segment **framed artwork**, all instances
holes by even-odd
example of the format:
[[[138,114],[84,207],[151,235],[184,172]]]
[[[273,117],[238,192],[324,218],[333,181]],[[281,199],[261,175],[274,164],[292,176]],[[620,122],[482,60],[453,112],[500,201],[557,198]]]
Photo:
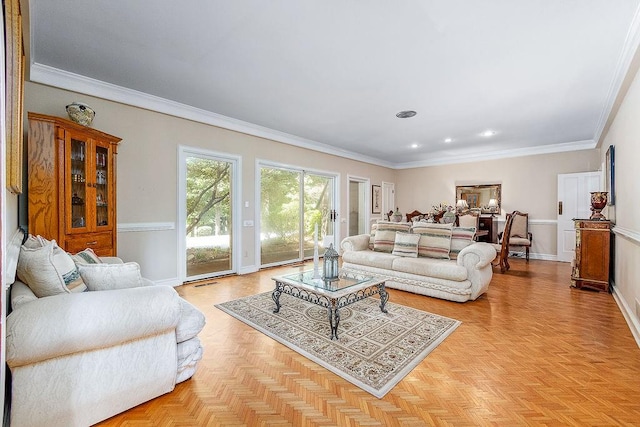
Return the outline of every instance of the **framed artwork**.
[[[381,212],[381,202],[382,204],[381,195],[381,187],[377,185],[372,185],[372,206],[371,213],[374,214],[380,214]]]
[[[15,194],[22,194],[23,130],[23,87],[25,63],[22,34],[22,21],[19,0],[6,0],[4,4],[5,30],[5,49],[6,109],[5,113],[6,129],[6,174],[7,188]]]
[[[605,164],[606,170],[605,174],[606,184],[606,190],[608,193],[608,205],[611,206],[615,205],[615,147],[612,145],[610,145],[606,153],[606,159]]]
[[[478,208],[480,207],[479,202],[479,196],[481,196],[477,193],[466,193],[462,195],[462,199],[466,201],[470,209],[471,208]]]

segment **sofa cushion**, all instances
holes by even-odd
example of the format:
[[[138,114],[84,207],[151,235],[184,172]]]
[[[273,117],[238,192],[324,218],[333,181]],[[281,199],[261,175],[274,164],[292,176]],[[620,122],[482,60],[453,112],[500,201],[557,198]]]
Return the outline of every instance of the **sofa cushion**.
[[[450,259],[457,259],[458,253],[464,248],[470,245],[473,241],[476,231],[476,227],[453,227],[452,230],[451,242]]]
[[[95,264],[82,264],[78,265],[78,269],[87,286],[90,291],[97,291],[121,289],[135,288],[144,286],[140,271],[139,263],[134,262],[119,264],[109,264],[105,263]]]
[[[397,257],[393,262],[393,270],[401,272],[434,278],[456,281],[465,281],[467,278],[467,270],[464,266],[460,266],[450,260],[427,258],[413,258]]]
[[[377,229],[375,233],[374,246],[374,251],[392,253],[395,241],[395,234],[397,231],[404,232],[410,232],[410,224],[378,220]]]
[[[392,253],[394,255],[406,257],[411,257],[416,258],[418,255],[418,242],[421,236],[415,234],[400,232],[396,232],[394,247]]]
[[[440,224],[436,223],[416,222],[412,228],[412,233],[421,235],[418,246],[418,255],[421,257],[427,257],[441,259],[449,259],[449,255],[451,244],[452,224]]]
[[[531,243],[528,238],[512,237],[509,240],[509,245],[512,246],[529,246]]]
[[[76,264],[101,264],[102,262],[92,249],[88,248],[71,256]]]
[[[38,298],[56,295],[61,293],[82,292],[87,289],[70,255],[56,245],[56,241],[44,241],[40,247],[30,247],[23,245],[20,250],[20,255],[18,260],[17,273],[19,279],[29,286],[29,287]],[[29,243],[35,243],[32,239]]]
[[[391,269],[394,259],[399,258],[391,254],[366,250],[361,250],[359,251],[347,251],[343,253],[342,258],[344,263],[349,263],[385,269]]]
[[[206,318],[202,312],[190,303],[182,298],[179,299],[181,312],[180,319],[176,327],[176,342],[179,343],[183,342],[195,337],[203,328],[206,322]]]

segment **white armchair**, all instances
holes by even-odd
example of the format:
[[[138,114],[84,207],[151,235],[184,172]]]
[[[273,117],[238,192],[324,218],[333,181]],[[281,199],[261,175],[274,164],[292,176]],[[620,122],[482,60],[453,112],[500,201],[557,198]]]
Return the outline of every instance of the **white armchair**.
[[[12,375],[10,425],[85,426],[90,425],[173,390],[175,384],[191,377],[202,354],[202,348],[197,335],[204,326],[205,318],[199,310],[184,300],[170,286],[156,286],[141,278],[137,287],[129,288],[123,286],[126,280],[112,283],[112,290],[104,283],[87,283],[88,292],[66,292],[38,298],[28,285],[16,279],[11,287],[12,312],[6,318],[6,359]],[[11,259],[16,247],[8,249],[9,273],[14,275],[16,261]],[[115,271],[120,267],[104,265],[93,271]],[[11,245],[20,245],[21,233],[12,240]],[[118,258],[106,261],[122,263]],[[105,290],[91,290],[94,285]],[[131,267],[129,263],[121,266]]]

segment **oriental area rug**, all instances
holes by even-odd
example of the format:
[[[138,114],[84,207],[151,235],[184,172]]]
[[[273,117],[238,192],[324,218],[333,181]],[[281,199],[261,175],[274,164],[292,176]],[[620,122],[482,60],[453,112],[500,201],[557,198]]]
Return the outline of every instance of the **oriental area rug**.
[[[340,321],[338,331],[339,340],[331,340],[327,309],[285,294],[280,297],[281,308],[278,314],[273,313],[275,306],[270,291],[216,305],[220,309],[313,361],[378,398],[383,397],[449,335],[460,325],[460,321],[389,302],[386,306],[388,313],[382,313],[379,307],[380,301],[374,298],[368,298],[340,309]]]

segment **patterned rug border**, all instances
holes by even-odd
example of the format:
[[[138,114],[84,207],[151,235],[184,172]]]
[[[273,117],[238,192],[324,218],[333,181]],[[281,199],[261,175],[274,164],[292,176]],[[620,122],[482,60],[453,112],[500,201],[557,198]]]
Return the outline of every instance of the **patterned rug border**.
[[[224,305],[232,303],[242,300],[267,295],[271,298],[271,291],[236,299],[215,305],[215,307],[246,324],[294,351],[295,351],[328,370],[378,398],[382,398],[431,353],[440,344],[454,331],[461,325],[461,321],[399,304],[388,302],[386,307],[390,311],[396,307],[424,313],[452,321],[453,323],[449,328],[445,330],[423,350],[415,355],[411,361],[402,369],[398,371],[395,375],[379,388],[372,387],[355,377],[331,365],[330,363],[320,359],[302,348],[284,338],[277,335],[251,320],[244,317]]]

